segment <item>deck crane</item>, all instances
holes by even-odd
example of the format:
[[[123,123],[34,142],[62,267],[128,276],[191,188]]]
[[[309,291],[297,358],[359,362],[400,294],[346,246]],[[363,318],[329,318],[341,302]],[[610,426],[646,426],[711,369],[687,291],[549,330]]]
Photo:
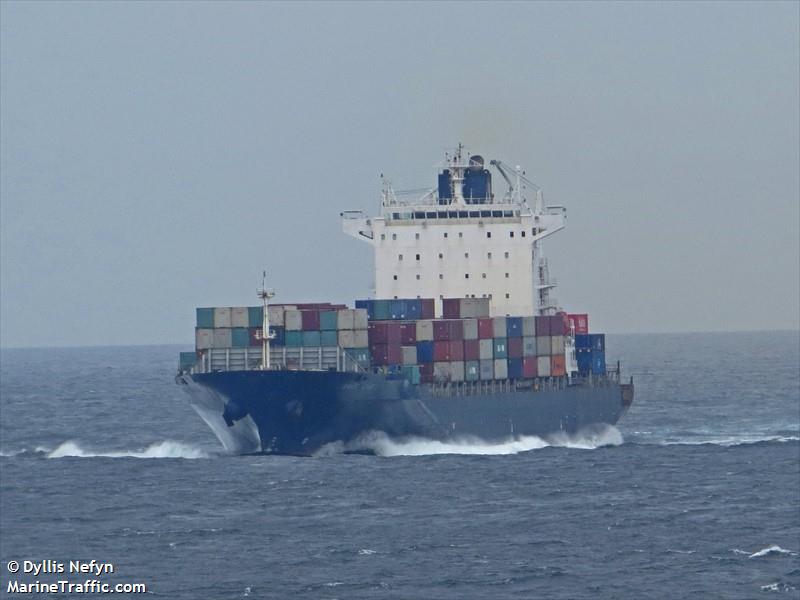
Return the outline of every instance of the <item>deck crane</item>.
[[[517,195],[518,200],[522,201],[521,194],[521,189],[520,180],[533,189],[536,195],[537,204],[540,210],[543,206],[543,201],[540,187],[526,177],[519,167],[513,168],[516,178],[516,186],[507,172],[512,170],[510,166],[499,160],[491,160],[490,165],[495,167],[500,173],[507,183],[509,187],[506,197],[508,200],[512,200],[515,190]]]

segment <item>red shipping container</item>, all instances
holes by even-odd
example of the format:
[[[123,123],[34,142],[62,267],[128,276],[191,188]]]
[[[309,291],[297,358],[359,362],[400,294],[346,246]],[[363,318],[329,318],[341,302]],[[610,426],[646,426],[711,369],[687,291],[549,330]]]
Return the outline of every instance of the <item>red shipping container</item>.
[[[463,341],[459,340],[457,341],[450,341],[449,343],[450,361],[464,361],[464,345]]]
[[[439,362],[443,362],[450,361],[450,341],[446,340],[438,340],[433,342],[434,346],[434,361]]]
[[[514,338],[507,338],[507,350],[508,358],[523,358],[523,338],[519,337]]]
[[[565,335],[568,333],[567,326],[564,319],[561,315],[550,316],[550,335],[553,336]]]
[[[460,319],[460,299],[443,299],[443,318],[448,319]]]
[[[384,321],[378,322],[374,321],[369,323],[368,336],[370,345],[375,344],[388,344],[401,345],[401,330],[399,322],[392,322]]]
[[[434,340],[463,340],[463,323],[459,320],[435,320],[433,323]]]
[[[421,299],[421,313],[420,318],[424,320],[435,319],[435,303],[434,299]]]
[[[538,367],[537,369],[538,357],[523,357],[523,377],[528,378],[534,378],[538,376]]]
[[[479,339],[493,339],[493,322],[492,318],[478,318],[478,335]]]
[[[469,361],[480,360],[480,340],[475,340],[464,340],[464,360]]]
[[[463,320],[451,320],[450,323],[450,340],[463,340],[464,336],[463,331]]]
[[[546,316],[535,316],[535,326],[536,336],[550,336],[550,317]]]
[[[320,316],[318,310],[314,309],[315,310],[301,310],[302,328],[303,331],[316,331],[320,330]]]
[[[569,315],[565,312],[561,311],[556,314],[562,319],[562,335],[568,335],[570,332],[570,326]]]
[[[408,346],[416,344],[416,324],[417,323],[413,322],[400,323],[400,331],[401,343]]]
[[[434,367],[433,363],[419,363],[420,381],[423,383],[434,383]]]
[[[561,355],[551,356],[551,376],[562,376],[566,375],[565,360],[565,356]]]
[[[373,364],[381,366],[402,364],[402,348],[400,345],[392,344],[371,344],[370,349],[371,358]]]
[[[570,323],[570,328],[574,329],[574,334],[589,334],[588,319],[588,314],[583,314],[568,314],[568,318]]]

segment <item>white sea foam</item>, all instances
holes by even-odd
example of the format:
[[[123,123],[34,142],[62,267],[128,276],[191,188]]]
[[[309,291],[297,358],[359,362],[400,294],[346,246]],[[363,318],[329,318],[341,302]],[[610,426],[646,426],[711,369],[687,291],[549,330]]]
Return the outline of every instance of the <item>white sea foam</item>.
[[[209,456],[207,452],[199,448],[184,443],[167,440],[162,442],[155,443],[143,449],[139,450],[106,451],[98,450],[87,450],[81,447],[77,442],[71,441],[64,442],[51,451],[41,448],[36,449],[40,452],[46,452],[47,458],[79,457],[84,458],[98,457],[117,458],[179,458],[192,459],[205,458]]]
[[[773,555],[779,555],[784,554],[792,556],[797,556],[797,552],[785,549],[777,545],[773,545],[754,553],[749,556],[750,559],[755,558],[763,557]]]
[[[675,440],[673,439],[655,442],[658,445],[715,445],[727,447],[762,443],[767,442],[784,443],[800,441],[800,436],[782,436],[775,435],[771,436],[722,436],[710,438],[684,439]],[[646,444],[650,442],[643,442]]]
[[[618,446],[624,441],[619,430],[612,426],[605,426],[570,435],[561,433],[543,437],[533,436],[515,436],[499,442],[493,443],[473,437],[465,436],[442,441],[418,437],[393,438],[382,432],[370,432],[347,444],[337,443],[324,446],[316,455],[327,455],[356,450],[369,450],[380,456],[418,456],[442,454],[471,455],[502,455],[515,454],[548,447],[561,447],[588,450],[606,446]]]

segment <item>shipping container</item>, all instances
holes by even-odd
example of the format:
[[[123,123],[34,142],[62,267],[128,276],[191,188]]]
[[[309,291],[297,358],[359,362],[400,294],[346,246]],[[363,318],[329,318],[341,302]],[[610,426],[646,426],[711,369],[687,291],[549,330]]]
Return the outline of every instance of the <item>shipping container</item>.
[[[600,350],[591,350],[591,365],[592,373],[596,375],[601,375],[606,373],[605,351]]]
[[[317,347],[321,345],[321,338],[320,331],[317,330],[313,331],[302,331],[302,343],[303,347]]]
[[[494,330],[493,319],[489,318],[478,318],[478,335],[479,339],[484,339],[489,340],[494,338]]]
[[[507,340],[508,359],[515,358],[521,359],[523,356],[523,338],[519,337],[512,337]]]
[[[319,320],[320,330],[327,331],[336,331],[338,328],[338,311],[320,311],[319,316]]]
[[[374,321],[369,324],[369,339],[370,345],[375,344],[394,344],[399,346],[401,343],[401,336],[400,323],[389,321]]]
[[[202,350],[209,349],[213,347],[213,329],[209,328],[196,328],[196,350]]]
[[[465,363],[462,361],[458,362],[450,362],[450,373],[451,381],[455,382],[459,382],[464,381],[465,377]]]
[[[416,335],[416,322],[407,322],[405,323],[401,323],[400,326],[401,343],[404,345],[413,345],[417,342]]]
[[[303,331],[320,331],[320,311],[315,309],[308,309],[306,310],[301,310],[301,322]]]
[[[361,309],[366,310],[368,315],[368,319],[373,319],[373,314],[372,305],[373,301],[368,299],[356,299],[355,302],[355,309]]]
[[[324,330],[320,332],[320,345],[324,347],[334,347],[338,346],[338,332],[334,330]]]
[[[528,356],[523,358],[523,378],[534,378],[538,376],[538,359],[532,356]]]
[[[380,366],[395,365],[400,365],[402,362],[402,353],[400,345],[390,344],[370,344],[370,351],[372,364]]]
[[[369,344],[367,331],[363,330],[343,330],[338,332],[338,345],[343,348],[359,348],[368,347]]]
[[[366,330],[368,327],[368,314],[366,309],[354,309],[353,312],[354,330]]]
[[[437,320],[433,322],[433,330],[434,340],[463,340],[463,328],[462,321],[458,320]]]
[[[528,316],[522,318],[522,322],[523,334],[524,337],[536,337],[535,316]]]
[[[444,319],[458,319],[461,317],[460,310],[460,299],[456,298],[446,298],[442,300],[443,311],[442,314]]]
[[[574,334],[589,334],[588,315],[584,313],[582,314],[568,314],[568,319],[572,330]]]
[[[479,344],[479,360],[488,360],[494,358],[494,339],[482,339],[478,340]]]
[[[450,361],[464,361],[464,345],[463,341],[459,340],[453,340],[448,343],[450,344],[449,349]]]
[[[420,299],[420,310],[421,308],[420,317],[422,319],[431,320],[435,318],[435,303],[434,299]]]
[[[466,361],[464,366],[465,372],[465,381],[476,381],[480,379],[480,363],[476,359],[471,361]]]
[[[299,347],[303,346],[303,332],[294,330],[286,330],[285,335],[285,343],[286,347]]]
[[[251,347],[261,347],[263,343],[263,327],[253,327],[247,329],[248,335],[248,345]],[[270,327],[269,331],[275,335],[270,341],[270,344],[276,346],[285,346],[285,329],[282,327]]]
[[[438,340],[433,342],[433,354],[434,362],[441,362],[450,361],[450,342],[447,340]]]
[[[407,299],[405,302],[405,319],[416,321],[422,317],[421,299]]]
[[[412,385],[416,385],[420,384],[421,380],[420,370],[419,366],[415,365],[404,365],[401,371],[405,379],[409,381]]]
[[[468,319],[462,319],[463,337],[464,340],[478,340],[478,323],[477,319],[470,318]]]
[[[511,338],[521,338],[523,334],[522,321],[522,317],[506,317],[506,337]]]
[[[368,347],[361,348],[351,348],[346,350],[347,355],[356,362],[363,367],[368,368],[370,365],[370,352]]]
[[[495,317],[492,319],[493,325],[493,338],[505,338],[507,334],[507,330],[506,317]]]
[[[551,354],[552,344],[550,336],[536,336],[537,350],[537,356],[548,356]]]
[[[581,376],[587,376],[592,370],[592,351],[588,348],[576,348],[576,359],[578,371]]]
[[[231,330],[231,346],[239,348],[243,347],[247,347],[250,345],[250,341],[249,330],[245,327],[236,327]],[[246,317],[246,311],[245,314]]]
[[[417,349],[417,357],[419,363],[430,363],[434,362],[434,342],[430,341],[418,341],[416,345]]]
[[[416,323],[416,341],[433,341],[434,337],[433,322],[432,320],[418,320]]]
[[[567,330],[563,316],[557,315],[547,317],[550,319],[550,336],[561,335],[565,335],[567,332]]]
[[[434,364],[431,362],[427,362],[419,365],[420,377],[421,383],[434,383]]]
[[[215,307],[214,310],[214,328],[231,328],[231,311],[229,307]]]
[[[508,369],[507,360],[504,358],[494,359],[494,375],[495,379],[508,379]]]
[[[370,319],[377,320],[391,320],[391,301],[383,299],[379,300],[376,299],[370,302],[374,313],[370,317]]]
[[[563,356],[565,352],[565,338],[560,335],[551,336],[551,354]]]
[[[248,307],[248,328],[259,327],[263,325],[263,316],[264,311],[263,306],[257,306],[253,307]],[[284,309],[280,307],[279,314],[280,318],[273,321],[273,312],[269,311],[270,306],[268,309],[268,313],[270,324],[282,327],[284,326],[283,313],[284,315]],[[275,311],[274,315],[278,316],[278,311]]]
[[[562,376],[566,375],[565,362],[565,358],[563,354],[559,356],[551,356],[551,367],[550,376]]]
[[[538,356],[537,359],[537,377],[550,377],[551,357],[547,356]]]
[[[418,361],[417,358],[417,349],[415,345],[409,346],[401,346],[402,365],[416,365]]]
[[[230,348],[232,340],[231,337],[231,328],[215,328],[213,331],[213,348],[217,349]],[[230,314],[228,310],[228,317]]]
[[[507,338],[495,338],[493,346],[493,357],[496,359],[506,359],[508,355],[507,342]]]
[[[247,307],[233,307],[230,309],[231,313],[231,327],[236,328],[247,328],[249,324],[248,310]]]
[[[181,370],[187,370],[193,367],[197,362],[197,352],[179,352],[179,366]]]
[[[537,337],[547,336],[551,336],[550,329],[550,318],[547,316],[535,316],[535,328]]]
[[[196,308],[196,327],[202,329],[213,329],[214,325],[214,308]]]
[[[605,351],[605,334],[589,334],[590,342],[590,346],[593,351]]]
[[[480,340],[474,339],[470,339],[468,340],[464,340],[464,361],[476,361],[480,360]]]
[[[561,335],[570,335],[571,331],[571,328],[568,314],[565,312],[558,312],[557,315],[561,319],[560,328]]]
[[[523,358],[509,358],[507,362],[508,362],[508,377],[511,379],[519,379],[523,378],[524,374],[523,369]]]
[[[489,317],[491,313],[490,306],[490,298],[469,298],[461,300],[461,318],[474,318]]]
[[[494,359],[489,359],[487,360],[480,360],[480,379],[484,381],[494,379]]]
[[[433,363],[433,379],[437,382],[446,382],[451,380],[451,371],[450,367],[451,363],[444,361],[438,361]]]
[[[341,309],[336,312],[336,330],[351,330],[355,329],[354,318],[355,311],[350,309]],[[321,321],[322,323],[322,316]]]
[[[390,319],[395,320],[402,320],[407,318],[406,312],[406,308],[407,304],[405,300],[399,299],[392,299],[389,304],[390,315]]]
[[[535,357],[537,354],[537,350],[536,337],[526,336],[522,338],[523,342],[523,357]]]
[[[286,309],[284,316],[284,323],[287,331],[300,331],[303,329],[302,314],[300,310],[292,309]]]
[[[591,349],[591,339],[589,334],[576,334],[574,338],[575,344],[576,349]]]

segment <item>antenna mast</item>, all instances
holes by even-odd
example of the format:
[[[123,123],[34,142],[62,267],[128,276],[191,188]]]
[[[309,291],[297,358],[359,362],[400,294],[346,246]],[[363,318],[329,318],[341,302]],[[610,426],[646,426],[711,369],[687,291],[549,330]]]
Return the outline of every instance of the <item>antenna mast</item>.
[[[262,286],[257,293],[258,297],[262,299],[263,303],[263,316],[261,336],[262,340],[262,362],[261,366],[262,370],[268,370],[271,368],[270,361],[270,340],[274,338],[275,334],[270,332],[269,327],[268,300],[275,296],[275,292],[266,289],[266,271],[262,271]]]

